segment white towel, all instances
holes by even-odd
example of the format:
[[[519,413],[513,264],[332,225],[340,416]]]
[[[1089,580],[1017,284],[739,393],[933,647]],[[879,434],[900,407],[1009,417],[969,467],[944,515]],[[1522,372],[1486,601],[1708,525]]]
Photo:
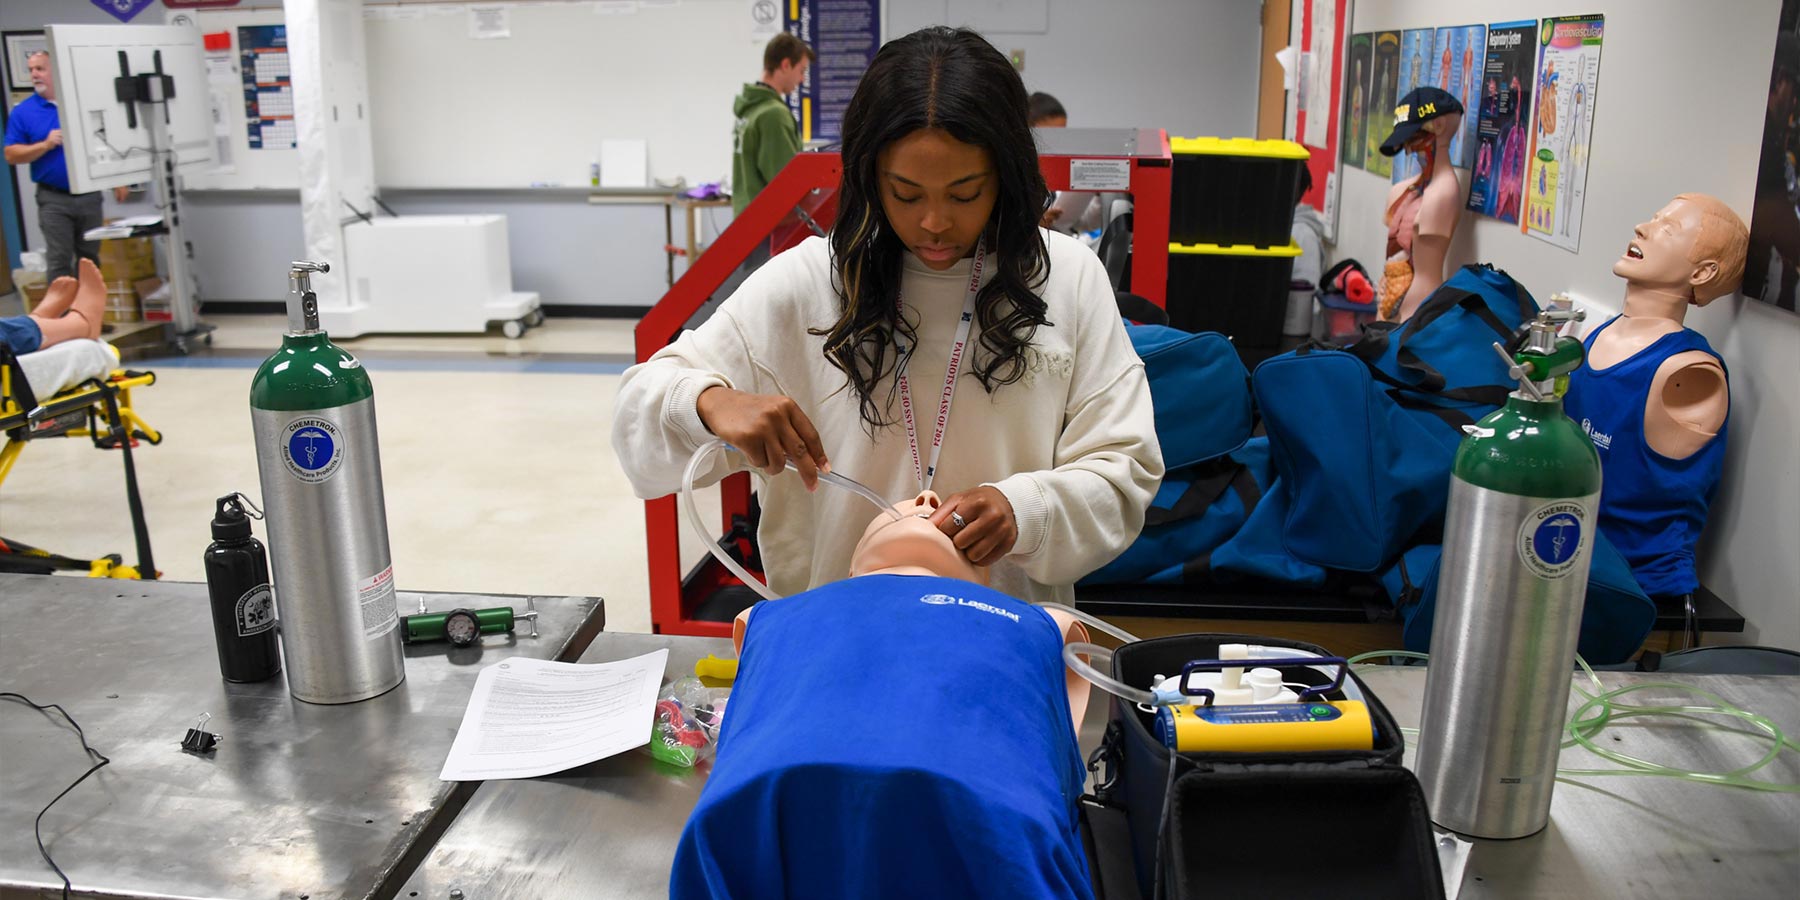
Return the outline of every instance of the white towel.
[[[117,350],[104,341],[92,339],[76,339],[62,342],[52,347],[18,356],[19,361],[27,381],[41,403],[61,391],[91,378],[103,378],[120,363]]]

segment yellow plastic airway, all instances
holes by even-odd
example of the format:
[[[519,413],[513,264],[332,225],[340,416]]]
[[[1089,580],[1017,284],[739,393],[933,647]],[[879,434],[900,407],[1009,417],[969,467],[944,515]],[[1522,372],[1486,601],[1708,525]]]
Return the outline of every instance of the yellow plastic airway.
[[[695,663],[695,675],[702,678],[710,678],[727,682],[734,681],[738,670],[738,661],[734,659],[722,659],[710,654]]]

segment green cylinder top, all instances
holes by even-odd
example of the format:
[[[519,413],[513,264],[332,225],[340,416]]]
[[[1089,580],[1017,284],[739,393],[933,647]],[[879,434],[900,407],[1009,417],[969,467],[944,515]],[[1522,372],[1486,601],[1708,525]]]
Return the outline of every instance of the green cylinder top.
[[[367,373],[353,356],[331,342],[324,331],[285,334],[280,349],[259,367],[251,386],[251,404],[253,408],[277,411],[301,411],[345,406],[373,396],[372,383]]]
[[[1582,497],[1599,492],[1602,483],[1600,461],[1590,438],[1563,412],[1561,399],[1538,401],[1512,395],[1505,406],[1481,420],[1476,433],[1465,438],[1455,453],[1454,475],[1471,484],[1509,494],[1538,497]]]

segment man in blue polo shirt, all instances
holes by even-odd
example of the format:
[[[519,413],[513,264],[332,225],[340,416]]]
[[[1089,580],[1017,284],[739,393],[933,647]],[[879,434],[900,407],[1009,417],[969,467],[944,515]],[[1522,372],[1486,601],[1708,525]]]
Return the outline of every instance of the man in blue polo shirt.
[[[103,224],[101,193],[71,194],[49,54],[40,50],[27,57],[34,94],[14,107],[5,131],[4,156],[7,165],[30,164],[30,179],[37,184],[36,199],[45,244],[48,280],[75,275],[77,256],[98,262],[98,242],[84,240],[82,234]],[[114,189],[115,198],[123,203],[129,190],[122,186]]]

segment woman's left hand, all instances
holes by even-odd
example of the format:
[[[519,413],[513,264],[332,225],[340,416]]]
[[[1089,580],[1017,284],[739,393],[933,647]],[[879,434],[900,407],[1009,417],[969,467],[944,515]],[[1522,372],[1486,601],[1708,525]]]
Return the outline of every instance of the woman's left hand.
[[[991,486],[982,486],[946,497],[930,519],[972,563],[982,567],[991,566],[1010,552],[1019,535],[1013,508],[1002,492]]]

